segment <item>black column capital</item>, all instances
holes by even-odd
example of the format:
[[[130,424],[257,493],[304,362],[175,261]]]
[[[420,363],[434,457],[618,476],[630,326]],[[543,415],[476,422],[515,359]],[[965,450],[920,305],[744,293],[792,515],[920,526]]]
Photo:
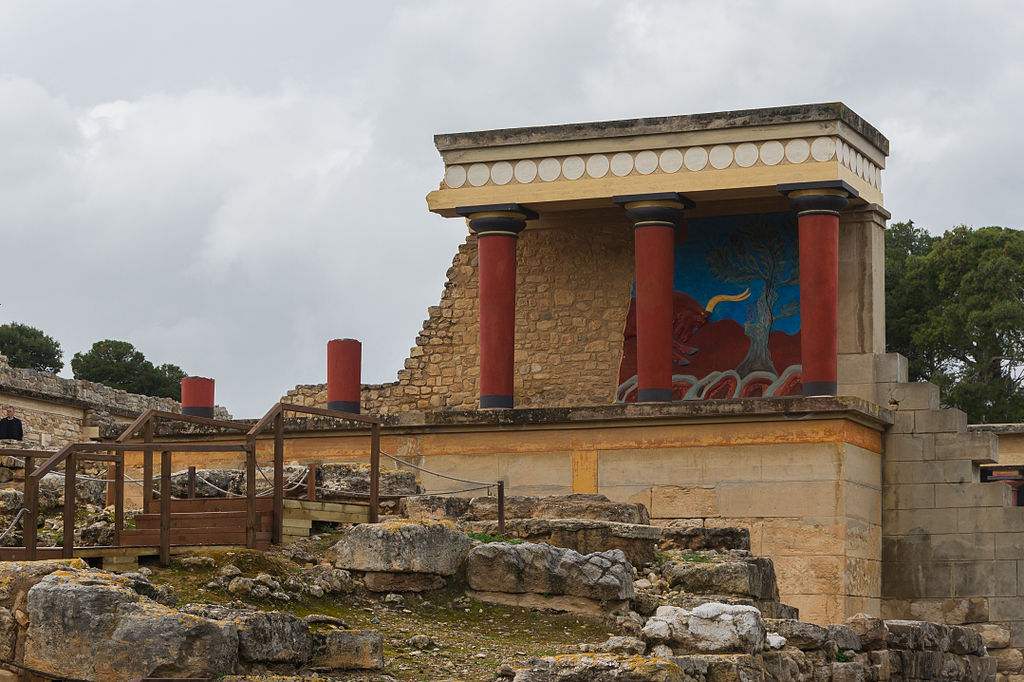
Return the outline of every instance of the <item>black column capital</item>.
[[[525,228],[527,220],[533,220],[538,218],[538,214],[530,209],[514,203],[482,205],[463,207],[458,207],[454,210],[458,215],[466,217],[470,229],[478,238],[494,235],[517,236]]]
[[[626,214],[633,222],[635,227],[641,227],[658,224],[678,227],[682,222],[684,210],[695,207],[695,203],[679,193],[671,192],[631,195],[619,195],[611,197],[613,202],[622,206],[626,209]]]
[[[820,214],[837,216],[848,205],[849,199],[859,197],[859,192],[843,180],[798,183],[790,183],[777,185],[777,191],[787,196],[791,207],[801,215],[809,215]]]

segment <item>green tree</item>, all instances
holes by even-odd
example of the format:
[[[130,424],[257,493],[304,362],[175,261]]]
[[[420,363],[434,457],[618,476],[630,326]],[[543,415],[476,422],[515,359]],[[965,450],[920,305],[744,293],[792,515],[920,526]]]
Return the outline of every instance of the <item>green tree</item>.
[[[74,354],[71,363],[75,378],[96,382],[135,393],[159,397],[169,397],[180,401],[180,380],[187,375],[180,367],[172,364],[164,364],[156,367],[129,342],[109,340],[95,342],[88,352]]]
[[[15,322],[0,326],[0,353],[7,356],[11,367],[26,368],[54,373],[60,372],[64,365],[62,359],[63,353],[59,343],[37,328]]]
[[[893,247],[909,251],[901,264],[897,259],[897,274],[887,295],[887,320],[893,320],[889,346],[912,357],[918,377],[930,380],[942,387],[944,404],[962,408],[973,422],[1024,422],[1024,282],[1024,232],[1000,227],[987,227],[974,230],[961,225],[937,239],[922,236],[908,223],[893,241]]]
[[[907,285],[906,276],[908,259],[926,256],[939,237],[932,236],[923,229],[915,227],[913,221],[893,223],[886,231],[885,243],[886,340],[889,352],[898,352],[909,359],[909,380],[914,381],[926,380],[937,371],[937,360],[912,342],[912,335],[923,323],[923,313],[928,307],[920,304],[920,295],[931,293],[918,291]]]

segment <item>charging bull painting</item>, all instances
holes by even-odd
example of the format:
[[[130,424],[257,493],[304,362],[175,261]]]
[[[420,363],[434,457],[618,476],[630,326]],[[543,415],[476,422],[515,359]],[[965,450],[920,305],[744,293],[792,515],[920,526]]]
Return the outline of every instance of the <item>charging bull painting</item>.
[[[797,257],[797,225],[792,212],[690,219],[676,237],[674,272],[673,350],[673,400],[797,395],[801,394],[800,353],[799,268]],[[620,403],[637,400],[635,288],[625,324],[623,355],[616,398]]]

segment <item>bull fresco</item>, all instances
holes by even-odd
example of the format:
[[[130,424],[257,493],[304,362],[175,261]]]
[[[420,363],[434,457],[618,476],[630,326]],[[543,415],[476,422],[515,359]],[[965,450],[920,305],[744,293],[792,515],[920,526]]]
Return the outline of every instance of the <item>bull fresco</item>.
[[[792,212],[689,219],[677,235],[675,244],[673,334],[673,400],[690,400],[797,395],[801,394],[799,282],[797,223]],[[637,383],[635,288],[627,315],[616,401],[635,402]]]

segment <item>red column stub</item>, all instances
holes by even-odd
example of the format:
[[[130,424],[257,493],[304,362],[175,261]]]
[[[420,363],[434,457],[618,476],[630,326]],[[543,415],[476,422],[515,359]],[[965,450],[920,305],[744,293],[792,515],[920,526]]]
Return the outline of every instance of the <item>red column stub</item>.
[[[478,296],[480,320],[480,408],[512,408],[514,404],[513,387],[515,338],[516,252],[519,233],[525,228],[526,220],[537,218],[537,214],[517,204],[500,204],[457,208],[455,212],[466,217],[470,229],[477,237],[479,267]]]
[[[327,408],[356,414],[360,413],[361,393],[361,342],[354,339],[333,339],[327,343]]]
[[[693,207],[693,203],[678,193],[660,193],[654,194],[615,196],[612,201],[623,206],[634,225],[635,253],[635,277],[636,293],[638,402],[672,402],[672,334],[674,282],[674,248],[677,230],[682,223],[684,209]]]
[[[791,207],[797,211],[798,227],[800,280],[801,356],[804,396],[837,394],[838,252],[839,216],[851,197],[858,197],[858,192],[842,180],[779,185],[777,189],[788,196]]]
[[[210,378],[192,376],[181,379],[181,396],[182,414],[210,418],[214,418],[214,398],[215,380]]]

